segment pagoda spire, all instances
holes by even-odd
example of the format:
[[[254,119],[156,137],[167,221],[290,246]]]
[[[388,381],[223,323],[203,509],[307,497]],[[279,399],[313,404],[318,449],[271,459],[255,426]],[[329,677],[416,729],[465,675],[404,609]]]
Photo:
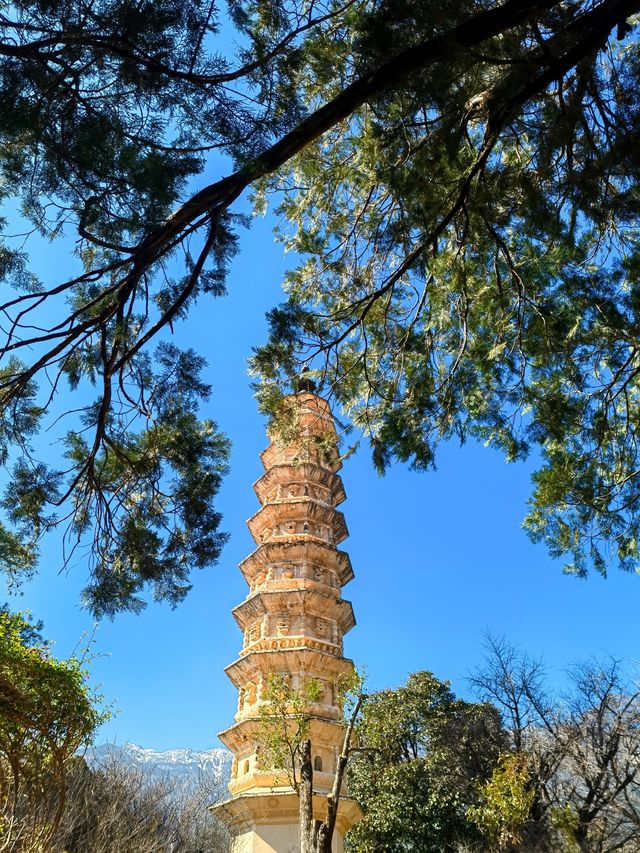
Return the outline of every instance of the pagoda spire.
[[[309,383],[285,400],[292,407],[295,424],[295,438],[282,445],[272,439],[261,456],[265,471],[253,486],[261,506],[247,523],[257,547],[239,566],[249,587],[247,598],[232,611],[243,636],[243,644],[238,658],[224,670],[238,690],[238,704],[234,724],[219,735],[234,757],[229,787],[231,798],[215,808],[235,836],[231,853],[291,853],[299,849],[299,802],[286,776],[264,768],[260,760],[260,710],[270,674],[282,675],[295,691],[311,677],[325,689],[311,709],[310,734],[314,772],[314,811],[321,820],[324,795],[331,790],[343,733],[342,711],[336,686],[343,675],[353,672],[353,663],[343,656],[343,637],[355,624],[352,605],[341,597],[341,588],[354,577],[348,555],[337,546],[349,535],[343,515],[337,508],[345,499],[335,425],[328,403],[317,395]],[[360,817],[357,805],[346,797],[341,800],[333,846],[334,853],[342,852],[344,833]]]

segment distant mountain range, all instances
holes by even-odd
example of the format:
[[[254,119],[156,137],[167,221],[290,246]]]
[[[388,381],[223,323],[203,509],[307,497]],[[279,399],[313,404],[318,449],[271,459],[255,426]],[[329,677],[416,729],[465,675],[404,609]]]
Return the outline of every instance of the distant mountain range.
[[[205,782],[214,799],[222,799],[228,796],[227,789],[231,771],[232,755],[229,751],[220,748],[203,751],[188,749],[174,749],[162,752],[129,743],[122,745],[104,744],[88,748],[84,758],[91,767],[97,767],[110,761],[115,761],[141,768],[152,779],[164,779],[175,784],[181,790],[194,788],[200,783]]]

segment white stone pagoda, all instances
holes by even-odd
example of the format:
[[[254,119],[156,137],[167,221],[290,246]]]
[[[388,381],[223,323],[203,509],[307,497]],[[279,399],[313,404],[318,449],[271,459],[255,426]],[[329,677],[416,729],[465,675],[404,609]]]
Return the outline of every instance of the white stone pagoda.
[[[234,724],[219,736],[234,756],[230,789],[231,798],[216,807],[216,814],[228,825],[234,837],[231,853],[299,853],[299,800],[285,775],[264,769],[260,759],[260,724],[258,710],[269,673],[284,675],[294,690],[311,677],[326,686],[323,698],[312,709],[310,732],[314,771],[314,817],[325,818],[325,794],[330,791],[343,734],[342,713],[334,685],[342,674],[351,672],[354,664],[343,656],[343,635],[356,624],[351,604],[342,598],[340,589],[354,577],[348,554],[336,547],[349,535],[343,515],[336,507],[346,498],[338,473],[341,466],[336,447],[336,430],[328,403],[309,390],[287,398],[297,411],[297,439],[284,447],[272,441],[261,456],[265,472],[253,486],[262,507],[247,523],[257,547],[239,566],[250,588],[247,598],[232,611],[245,639],[239,658],[225,669],[240,695]],[[333,841],[333,853],[342,853],[344,833],[361,815],[357,804],[345,796],[341,798]]]

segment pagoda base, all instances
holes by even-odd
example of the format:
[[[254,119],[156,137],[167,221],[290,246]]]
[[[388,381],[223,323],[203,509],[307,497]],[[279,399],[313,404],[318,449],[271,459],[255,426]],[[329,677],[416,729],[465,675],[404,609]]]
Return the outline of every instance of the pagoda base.
[[[271,791],[263,793],[242,794],[212,806],[212,810],[227,827],[233,838],[230,853],[300,853],[299,822],[299,797],[292,791]],[[343,840],[347,830],[361,818],[361,810],[355,801],[347,797],[341,797],[332,844],[332,853],[343,853]],[[326,814],[326,795],[313,794],[314,819],[323,820]]]

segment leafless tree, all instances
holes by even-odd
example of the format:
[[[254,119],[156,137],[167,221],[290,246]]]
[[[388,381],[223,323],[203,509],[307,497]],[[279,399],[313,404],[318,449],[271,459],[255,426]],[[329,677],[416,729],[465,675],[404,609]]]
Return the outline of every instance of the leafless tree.
[[[61,825],[52,845],[52,853],[138,853],[226,853],[229,845],[227,832],[208,810],[212,787],[205,776],[191,789],[180,789],[173,780],[153,777],[143,769],[112,759],[95,769],[90,769],[82,759],[78,759],[69,784],[67,805]]]
[[[541,662],[528,656],[503,640],[489,637],[487,643],[488,653],[485,666],[471,677],[479,696],[498,704],[511,737],[513,750],[526,754],[532,784],[536,795],[529,822],[523,834],[522,850],[543,850],[578,849],[583,853],[638,853],[640,833],[640,690],[626,679],[619,661],[613,659],[603,662],[593,660],[573,666],[568,672],[566,689],[557,697],[545,686],[545,671]]]

